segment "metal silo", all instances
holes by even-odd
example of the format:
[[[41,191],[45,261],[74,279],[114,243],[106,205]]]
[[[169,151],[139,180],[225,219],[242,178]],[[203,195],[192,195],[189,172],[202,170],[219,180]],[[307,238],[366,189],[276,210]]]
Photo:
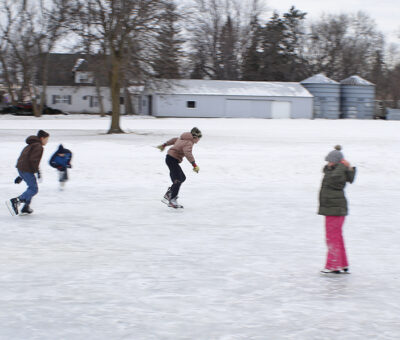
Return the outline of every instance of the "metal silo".
[[[313,118],[322,118],[335,119],[339,118],[340,112],[340,84],[337,82],[325,76],[324,74],[320,73],[304,80],[300,82],[314,97],[313,111],[314,113]]]
[[[374,118],[375,85],[372,83],[358,76],[354,75],[345,79],[340,82],[341,88],[341,110],[344,118],[370,119]]]

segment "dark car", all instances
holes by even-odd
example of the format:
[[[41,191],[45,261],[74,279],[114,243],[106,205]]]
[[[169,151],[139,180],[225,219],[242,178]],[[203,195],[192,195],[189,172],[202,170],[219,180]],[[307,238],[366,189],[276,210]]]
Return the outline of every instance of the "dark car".
[[[31,103],[18,103],[17,105],[13,105],[5,107],[0,111],[0,113],[7,114],[11,114],[19,116],[32,116],[34,115],[33,108]],[[43,107],[42,114],[44,115],[48,115],[67,114],[63,112],[63,111],[46,106]]]

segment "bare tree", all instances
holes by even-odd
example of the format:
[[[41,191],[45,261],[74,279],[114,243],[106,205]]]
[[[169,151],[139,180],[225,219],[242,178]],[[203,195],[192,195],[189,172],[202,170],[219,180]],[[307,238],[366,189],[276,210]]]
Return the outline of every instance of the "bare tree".
[[[35,116],[40,116],[44,108],[46,95],[48,54],[50,53],[65,30],[64,26],[65,22],[65,12],[68,7],[68,0],[54,0],[50,3],[46,3],[42,0],[34,3],[19,0],[15,1],[7,0],[3,2],[3,9],[6,16],[6,23],[2,28],[2,40],[5,41],[9,56],[8,60],[15,59],[14,68],[19,82],[18,101],[28,98],[31,100]],[[6,80],[10,89],[13,85],[11,79],[7,59],[3,54],[1,57]],[[41,79],[41,94],[36,86],[37,76]],[[38,104],[37,97],[41,97]]]
[[[190,9],[187,14],[185,26],[188,33],[189,47],[195,77],[205,77],[216,79],[238,78],[239,64],[241,63],[249,43],[248,36],[252,28],[251,26],[252,20],[262,12],[261,6],[259,0],[192,0],[189,5]]]
[[[131,58],[135,59],[134,64],[141,69],[145,69],[141,63],[148,63],[143,55],[139,53],[150,32],[152,32],[157,29],[159,18],[159,14],[162,7],[163,0],[142,0],[138,1],[126,0],[73,0],[75,6],[75,10],[71,14],[75,32],[82,38],[90,40],[98,50],[103,49],[104,53],[109,56],[109,80],[112,104],[112,118],[109,133],[122,133],[120,126],[120,108],[121,88],[123,88],[125,81],[126,70]]]
[[[368,77],[376,55],[376,51],[383,51],[384,41],[382,34],[377,31],[375,22],[366,14],[361,11],[355,14],[325,15],[319,20],[311,25],[311,32],[308,49],[308,59],[314,73],[323,72],[329,77],[339,80],[354,74],[358,74],[364,77]]]

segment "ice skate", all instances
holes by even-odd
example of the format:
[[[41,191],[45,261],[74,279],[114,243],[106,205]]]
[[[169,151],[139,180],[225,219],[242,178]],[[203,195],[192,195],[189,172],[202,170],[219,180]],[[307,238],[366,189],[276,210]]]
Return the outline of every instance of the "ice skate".
[[[177,198],[177,197],[174,198],[169,201],[169,202],[168,206],[175,209],[183,208],[183,206],[179,204],[178,205]]]
[[[25,215],[33,213],[33,211],[30,207],[29,204],[25,204],[21,210],[21,215]]]
[[[350,271],[349,273],[348,268],[346,268],[334,270],[323,268],[320,272],[325,275],[328,274],[328,275],[331,274],[335,275],[342,274],[350,274]]]
[[[20,202],[19,198],[13,198],[11,199],[6,201],[6,205],[9,211],[12,216],[15,216],[19,214],[18,208],[21,202]]]
[[[162,200],[163,203],[168,204],[169,204],[171,193],[171,187],[169,187]]]

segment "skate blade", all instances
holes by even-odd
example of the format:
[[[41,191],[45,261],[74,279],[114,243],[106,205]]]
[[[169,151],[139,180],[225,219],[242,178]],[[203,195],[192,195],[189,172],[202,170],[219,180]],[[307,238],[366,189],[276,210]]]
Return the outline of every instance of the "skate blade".
[[[17,215],[14,210],[12,206],[10,201],[5,201],[5,203],[9,211],[12,216],[16,216]]]
[[[344,272],[334,273],[330,272],[328,273],[320,272],[321,277],[322,276],[333,277],[338,277],[344,275],[348,275],[351,273],[349,272]]]

